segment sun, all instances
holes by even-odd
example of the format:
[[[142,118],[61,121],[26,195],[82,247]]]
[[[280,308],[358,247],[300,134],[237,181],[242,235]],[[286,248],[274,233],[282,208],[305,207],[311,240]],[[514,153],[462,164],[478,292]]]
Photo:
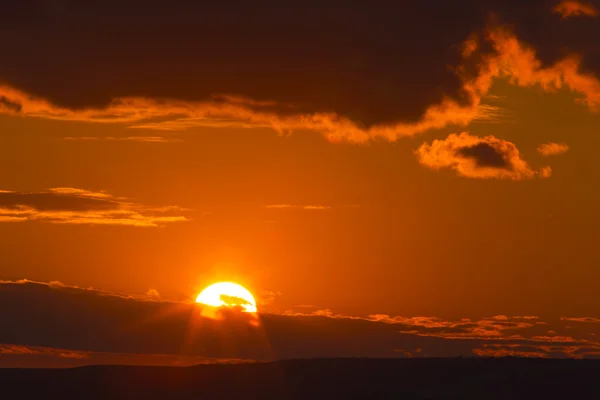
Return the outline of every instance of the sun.
[[[240,285],[232,282],[218,282],[207,287],[197,296],[196,301],[198,303],[214,307],[223,307],[221,306],[232,307],[237,306],[242,308],[244,312],[256,313],[257,311],[256,302],[254,296],[247,289]]]

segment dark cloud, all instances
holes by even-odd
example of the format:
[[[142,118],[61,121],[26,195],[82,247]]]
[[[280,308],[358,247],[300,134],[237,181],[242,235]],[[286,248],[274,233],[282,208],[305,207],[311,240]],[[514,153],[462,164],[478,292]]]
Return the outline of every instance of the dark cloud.
[[[118,203],[108,198],[99,198],[87,196],[65,194],[49,192],[35,192],[31,193],[23,192],[6,192],[0,192],[0,208],[17,209],[23,207],[31,207],[41,211],[66,211],[70,210],[74,211],[93,210],[109,210],[117,207]]]
[[[573,0],[563,0],[553,8],[553,12],[559,14],[563,19],[571,17],[585,16],[590,17],[596,17],[600,14],[597,8],[595,8],[593,4],[581,1]]]
[[[374,6],[368,2],[328,1],[256,2],[234,1],[173,3],[159,0],[122,2],[114,0],[99,2],[44,1],[26,0],[4,7],[0,22],[0,51],[10,62],[0,65],[0,81],[69,109],[104,108],[115,98],[133,97],[175,99],[186,101],[210,101],[214,106],[231,105],[244,106],[256,113],[274,113],[278,115],[330,114],[352,121],[360,127],[401,122],[412,123],[422,120],[431,107],[449,98],[458,105],[471,105],[476,100],[454,69],[462,63],[463,41],[484,27],[494,12],[497,20],[514,26],[518,35],[540,52],[544,64],[552,64],[571,51],[583,54],[585,68],[598,71],[600,59],[595,42],[599,28],[588,21],[572,25],[551,11],[556,1],[525,2],[514,0],[495,0],[483,3],[475,0],[401,2],[386,0]]]
[[[2,107],[14,112],[19,112],[22,110],[22,106],[20,103],[12,101],[8,98],[5,96],[0,96],[0,107]]]
[[[47,347],[0,344],[0,368],[60,368],[90,365],[160,365],[187,366],[211,363],[211,364],[222,363],[228,364],[246,362],[245,360],[237,359],[211,358],[199,356],[184,356],[177,354],[150,354],[128,353],[116,353],[81,351]]]
[[[252,303],[247,300],[244,299],[239,297],[234,296],[222,295],[224,294],[220,295],[219,299],[229,306],[235,306],[252,305]]]
[[[261,314],[257,316],[232,310],[208,317],[204,307],[191,303],[159,301],[146,295],[134,297],[66,286],[58,283],[48,284],[23,281],[19,283],[0,282],[0,304],[10,304],[0,316],[0,342],[10,346],[7,351],[37,347],[67,349],[75,354],[92,352],[110,353],[179,355],[190,357],[263,360],[285,358],[326,357],[396,357],[409,354],[413,356],[469,356],[486,344],[503,345],[570,347],[589,350],[569,353],[580,358],[598,350],[600,344],[583,333],[574,332],[580,336],[543,336],[548,330],[547,326],[536,324],[534,318],[498,316],[475,320],[448,321],[440,318],[424,317],[403,318],[378,315],[363,318],[339,315],[326,310],[311,313]],[[54,353],[67,353],[63,350]]]
[[[457,150],[456,154],[462,157],[473,159],[477,167],[485,168],[486,167],[512,170],[512,166],[501,151],[488,143],[481,142],[475,145],[464,147]]]
[[[0,50],[11,62],[0,65],[0,95],[4,104],[0,112],[36,118],[126,124],[129,128],[172,131],[198,127],[269,127],[282,134],[300,130],[318,131],[333,142],[347,141],[361,143],[376,139],[391,141],[448,126],[466,126],[475,121],[498,121],[503,110],[485,102],[494,82],[501,78],[521,87],[535,87],[549,93],[567,89],[592,112],[600,110],[600,52],[596,43],[600,30],[596,18],[563,19],[554,0],[527,2],[512,0],[438,2],[433,0],[405,3],[382,1],[375,7],[367,2],[252,2],[233,1],[174,4],[156,0],[125,3],[110,1],[89,3],[25,1],[9,7],[0,19]],[[453,168],[461,175],[472,178],[500,178],[517,180],[551,176],[551,167],[532,169],[521,157],[515,145],[494,137],[467,144],[449,154],[444,148],[456,135],[418,149],[420,162],[432,168]],[[178,138],[149,135],[102,139],[146,142],[172,142]],[[591,2],[577,12],[588,15],[598,4]],[[0,216],[1,221],[19,221],[20,216]],[[95,140],[100,138],[82,137],[77,140]]]
[[[132,1],[125,3],[112,0],[92,3],[27,1],[3,11],[0,22],[2,38],[0,50],[10,62],[0,67],[0,75],[5,82],[69,108],[105,107],[113,98],[131,96],[174,98],[184,100],[231,102],[224,95],[238,95],[253,99],[252,107],[257,110],[275,110],[280,113],[333,112],[364,124],[418,120],[429,105],[440,102],[445,93],[463,100],[460,80],[449,67],[458,64],[460,42],[484,22],[485,14],[471,1],[462,1],[463,5],[429,0],[402,5],[394,1],[382,1],[376,8],[367,2],[317,1],[289,2],[262,1],[249,3],[243,1],[203,2]]]
[[[576,94],[590,110],[600,110],[600,82],[594,73],[600,71],[600,58],[594,41],[599,26],[586,22],[574,25],[552,12],[555,1],[526,2],[511,0],[441,2],[431,0],[402,4],[392,1],[379,2],[377,8],[365,2],[254,2],[250,5],[238,1],[174,4],[157,1],[114,3],[47,3],[25,2],[1,16],[0,33],[14,40],[0,41],[0,50],[12,61],[0,67],[0,95],[22,106],[20,115],[65,120],[123,123],[133,128],[169,131],[201,126],[270,127],[281,133],[307,129],[321,132],[331,141],[365,142],[371,139],[393,140],[449,125],[467,126],[470,122],[497,120],[500,110],[484,101],[495,79],[507,79],[523,88],[537,86],[550,93],[564,87]]]
[[[596,38],[600,32],[600,26],[596,18],[570,18],[564,21],[561,14],[555,12],[557,5],[561,3],[582,3],[593,9],[600,9],[600,0],[578,1],[543,0],[532,2],[524,2],[516,0],[497,0],[486,4],[488,10],[494,13],[494,22],[509,25],[518,38],[532,47],[540,61],[542,67],[549,67],[570,54],[577,54],[581,56],[581,66],[583,71],[600,75],[600,54],[596,42]]]

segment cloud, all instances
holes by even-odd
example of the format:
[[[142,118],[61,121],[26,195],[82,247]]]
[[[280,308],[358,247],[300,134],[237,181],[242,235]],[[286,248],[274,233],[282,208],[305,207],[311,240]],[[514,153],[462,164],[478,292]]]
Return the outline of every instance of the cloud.
[[[418,117],[408,121],[384,122],[367,126],[335,111],[301,112],[294,106],[285,111],[269,108],[277,102],[262,102],[248,98],[212,95],[201,101],[180,100],[149,97],[116,97],[102,106],[74,109],[63,107],[43,98],[22,91],[8,85],[0,86],[0,94],[11,103],[19,106],[19,115],[64,120],[87,121],[99,123],[124,123],[132,127],[171,130],[197,126],[217,127],[228,126],[253,127],[269,127],[281,133],[307,129],[319,131],[332,141],[364,142],[373,139],[380,138],[393,141],[403,136],[410,136],[433,129],[453,125],[467,125],[476,120],[495,120],[498,116],[499,109],[483,103],[483,99],[488,93],[494,79],[507,78],[514,84],[527,87],[537,85],[550,92],[565,87],[584,96],[581,101],[595,111],[600,103],[600,83],[594,75],[581,72],[581,57],[572,54],[559,60],[547,67],[537,58],[534,50],[518,39],[514,33],[501,26],[492,25],[480,34],[472,34],[463,44],[462,59],[454,69],[461,83],[460,91],[468,101],[461,101],[451,97],[442,97],[439,102],[429,104]],[[162,141],[160,136],[112,138],[116,140]],[[92,140],[90,137],[77,140]]]
[[[331,208],[332,207],[321,205],[306,205],[302,207],[302,209],[307,210],[327,210]]]
[[[552,9],[553,12],[559,14],[564,19],[577,16],[582,16],[597,17],[599,13],[598,9],[592,4],[575,0],[563,0]]]
[[[45,191],[33,192],[0,191],[0,222],[17,222],[34,221],[58,224],[118,225],[144,227],[152,227],[163,226],[169,223],[187,221],[188,219],[180,213],[187,210],[175,206],[163,207],[151,207],[133,202],[125,198],[119,197],[103,192],[94,192],[83,189],[63,187],[64,188],[52,188]]]
[[[537,151],[544,156],[558,155],[566,152],[569,150],[569,146],[565,144],[562,144],[549,142],[549,143],[542,144],[538,146]]]
[[[39,355],[75,359],[85,359],[89,357],[89,354],[82,352],[78,352],[61,349],[32,346],[25,346],[5,344],[0,344],[0,355],[25,355],[29,356],[34,355]]]
[[[230,17],[232,9],[244,9],[248,5],[238,0],[225,5],[217,2],[202,6],[191,3],[177,8],[164,7],[163,1],[144,1],[144,15],[139,15],[139,4],[119,5],[119,17],[114,14],[115,1],[75,6],[64,4],[59,13],[42,6],[10,6],[0,18],[0,32],[13,40],[0,40],[0,50],[13,63],[0,69],[4,84],[27,94],[6,96],[22,106],[24,115],[37,115],[61,119],[108,120],[125,122],[137,127],[166,130],[202,126],[242,125],[278,127],[283,130],[313,126],[333,138],[362,140],[372,127],[381,126],[371,133],[376,136],[412,134],[432,126],[484,116],[489,110],[474,110],[470,99],[463,91],[463,82],[449,66],[455,66],[460,56],[458,45],[480,23],[481,14],[476,8],[445,5],[429,0],[408,5],[390,5],[375,8],[359,3],[343,7],[311,1],[295,8],[258,4],[253,9],[252,16],[241,21]],[[432,34],[422,35],[423,26],[409,21],[434,19]],[[464,8],[462,20],[445,17],[457,8]],[[40,29],[49,18],[56,24],[52,30]],[[81,42],[86,43],[85,57],[72,57],[81,53]],[[421,36],[421,46],[415,46],[411,38]],[[360,26],[360,40],[345,40],[356,36]],[[52,47],[53,58],[46,57],[45,52]],[[36,49],[26,55],[17,49]],[[119,41],[106,41],[113,35],[118,35]],[[417,63],[405,63],[406,59],[421,60]],[[430,13],[434,4],[439,13]],[[69,34],[76,30],[79,38]]]
[[[58,348],[38,346],[27,346],[7,344],[0,344],[0,366],[4,368],[10,367],[25,368],[69,368],[87,365],[144,365],[167,366],[189,366],[201,364],[234,364],[248,362],[252,360],[216,358],[211,358],[200,356],[187,356],[176,354],[147,354],[125,353],[96,352],[72,350]]]
[[[75,352],[139,353],[144,354],[180,354],[183,342],[184,356],[255,359],[339,356],[368,356],[379,357],[396,356],[394,349],[402,348],[415,356],[449,356],[468,355],[488,344],[534,346],[569,346],[587,350],[576,354],[585,357],[591,351],[598,351],[598,343],[577,337],[555,336],[542,336],[547,329],[532,323],[533,317],[496,316],[477,320],[465,319],[450,321],[432,317],[390,317],[381,315],[364,318],[340,315],[328,310],[319,310],[309,314],[295,313],[286,315],[260,314],[260,326],[248,325],[245,315],[233,313],[220,320],[210,320],[202,318],[201,306],[191,303],[152,301],[145,296],[127,296],[62,285],[22,281],[0,283],[0,301],[10,301],[16,313],[5,313],[0,316],[0,323],[7,328],[0,332],[0,343],[9,343],[14,346],[38,346],[65,349]],[[229,341],[221,342],[226,335]]]
[[[499,24],[488,26],[482,34],[473,36],[470,40],[473,50],[466,53],[465,62],[459,69],[465,74],[472,67],[477,71],[474,78],[468,81],[466,88],[472,92],[474,96],[481,97],[489,91],[494,79],[503,78],[507,79],[513,84],[523,87],[538,87],[547,92],[551,93],[563,88],[568,89],[580,96],[578,101],[584,104],[592,111],[597,111],[600,107],[600,81],[595,74],[589,72],[590,66],[584,67],[581,55],[573,52],[554,61],[550,64],[543,63],[535,49],[520,39],[511,29]]]
[[[35,348],[31,348],[26,346],[12,345],[0,345],[0,354],[11,354],[15,355],[16,354],[20,355],[25,354],[37,354],[38,352]]]
[[[586,317],[561,317],[562,322],[563,321],[580,322],[589,323],[600,323],[600,318]]]
[[[56,188],[52,188],[47,191],[57,195],[65,195],[70,196],[68,195],[76,196],[82,198],[95,198],[104,199],[108,200],[114,197],[104,192],[96,192],[78,188],[62,187],[58,187]],[[4,191],[4,193],[12,193],[8,191]]]
[[[42,282],[28,279],[21,279],[19,280],[0,280],[0,285],[22,285],[34,287],[35,286],[47,287],[51,289],[61,289],[71,294],[82,291],[99,296],[108,296],[141,301],[154,301],[160,299],[160,294],[154,289],[150,289],[144,294],[136,294],[115,292],[111,292],[102,290],[98,290],[92,287],[84,288],[65,284],[59,281]],[[170,300],[161,300],[167,302]]]
[[[167,143],[182,142],[182,140],[178,138],[174,138],[158,136],[130,136],[126,137],[66,137],[62,139],[69,141],[117,141],[115,142],[124,141],[146,143]]]
[[[435,140],[429,144],[425,143],[416,151],[419,162],[423,165],[432,169],[446,168],[455,170],[460,176],[471,178],[490,179],[488,178],[518,180],[529,179],[539,176],[545,177],[547,173],[533,170],[522,158],[517,148],[513,143],[492,136],[478,137],[465,132],[458,134],[452,134],[443,140]]]
[[[496,316],[474,320],[466,318],[456,321],[452,321],[434,317],[391,317],[387,315],[376,315],[369,316],[369,319],[392,324],[401,324],[407,326],[406,331],[418,334],[450,338],[470,338],[474,339],[505,338],[507,332],[513,331],[526,330],[534,327],[535,325],[532,320],[540,318],[530,316],[526,317],[518,316],[506,317],[508,316]],[[419,331],[415,331],[414,327],[423,328]]]
[[[440,5],[438,1],[428,0],[407,5],[392,4],[375,8],[359,3],[342,8],[309,2],[289,15],[289,8],[259,6],[244,23],[228,17],[232,4],[187,5],[175,12],[154,1],[144,2],[145,15],[140,17],[137,7],[120,5],[120,18],[115,17],[109,1],[92,5],[66,6],[50,19],[57,25],[50,31],[41,29],[47,8],[14,6],[0,16],[0,32],[13,39],[0,41],[0,50],[11,62],[0,66],[0,94],[4,99],[3,112],[24,117],[124,124],[132,128],[172,131],[197,127],[265,127],[283,134],[303,130],[316,130],[333,142],[345,141],[363,143],[372,140],[393,140],[448,126],[466,126],[474,121],[495,122],[502,118],[502,109],[486,103],[493,81],[504,78],[521,87],[538,87],[550,93],[566,87],[593,111],[600,107],[600,58],[595,50],[596,27],[566,24],[558,29],[539,29],[557,23],[547,1],[531,3],[498,0],[482,3],[466,0]],[[73,59],[72,54],[80,54],[82,40],[86,43],[86,56]],[[119,44],[107,44],[106,38],[119,33]],[[357,36],[357,27],[362,27],[359,40],[344,40]],[[56,52],[50,58],[42,50],[51,48]],[[68,33],[76,30],[80,33],[77,39]],[[413,37],[421,37],[420,45],[416,46]],[[548,167],[538,175],[549,176]],[[36,49],[24,54],[22,48]]]
[[[547,358],[548,356],[547,352],[538,347],[530,346],[503,344],[485,344],[480,348],[474,349],[474,354],[481,357],[520,357]]]
[[[44,80],[35,70],[23,77],[21,69],[0,67],[0,75],[8,77],[0,93],[22,109],[20,115],[56,119],[124,123],[136,128],[163,130],[176,130],[202,126],[270,127],[282,133],[304,129],[317,130],[333,141],[363,142],[376,138],[392,140],[452,124],[465,125],[475,120],[495,120],[498,109],[481,101],[481,97],[468,87],[471,78],[457,74],[454,68],[460,64],[461,44],[481,22],[479,12],[461,15],[471,23],[445,17],[456,8],[435,4],[441,15],[431,15],[431,5],[415,3],[397,13],[383,7],[375,9],[358,4],[342,8],[318,5],[318,14],[311,5],[295,10],[293,18],[281,17],[287,21],[285,39],[281,38],[282,28],[276,22],[280,13],[287,14],[286,10],[270,7],[246,22],[261,27],[247,30],[224,16],[222,6],[214,4],[196,15],[213,15],[201,25],[209,37],[226,27],[224,34],[214,42],[225,41],[230,49],[210,58],[211,47],[202,46],[202,58],[189,48],[184,52],[173,52],[173,47],[147,50],[143,43],[162,43],[151,39],[156,33],[156,22],[150,16],[159,14],[161,23],[170,24],[166,32],[175,39],[167,42],[188,41],[190,36],[181,31],[188,23],[198,32],[198,22],[172,15],[152,0],[145,5],[147,18],[136,18],[138,32],[146,32],[141,43],[130,43],[128,52],[118,52],[119,57],[107,64],[115,48],[105,46],[97,30],[78,29],[91,50],[89,60],[98,57],[93,73],[105,74],[102,86],[94,85],[90,79],[79,82],[74,92],[63,89],[76,83],[63,78],[85,75],[90,67],[77,62],[62,64],[63,57],[56,55],[46,67],[64,72],[60,74],[43,71]],[[57,31],[43,32],[29,19],[11,29],[19,30],[32,23],[27,32],[43,41],[60,37],[62,45],[57,51],[72,52],[77,44]],[[369,14],[368,21],[378,21],[378,29],[366,29],[351,46],[335,44],[338,36],[351,37]],[[430,25],[440,28],[427,36],[420,35],[421,24],[399,23],[397,17],[410,15],[410,22],[419,17],[440,20]],[[107,6],[86,6],[76,12],[91,19],[89,26],[94,26],[93,16],[103,15],[111,21],[112,14]],[[295,28],[304,33],[307,23],[321,40],[311,41],[304,35],[293,35]],[[39,55],[16,53],[13,58],[32,66]],[[58,25],[64,30],[72,21],[63,14],[55,16]],[[161,75],[161,80],[149,82],[138,71]],[[113,31],[130,28],[117,19],[110,24]],[[121,7],[123,14],[139,15],[135,8]],[[411,37],[421,36],[423,46],[413,46]],[[347,21],[335,29],[331,29],[331,21]],[[139,39],[125,34],[120,40],[127,42]],[[14,35],[21,41],[30,40],[28,35]],[[136,73],[129,76],[123,73],[134,66]],[[6,48],[0,48],[10,55],[14,42]],[[161,57],[161,50],[168,51],[172,57]],[[233,72],[230,65],[244,65]],[[406,59],[421,60],[417,63],[405,63]],[[383,25],[394,29],[381,30]],[[459,8],[476,11],[473,7]],[[128,77],[117,82],[118,77]]]
[[[4,96],[0,96],[0,107],[12,112],[18,113],[20,112],[22,108],[20,104],[12,101],[6,97]]]
[[[146,292],[146,296],[151,299],[159,299],[160,297],[160,296],[159,292],[155,289],[150,289]]]
[[[104,108],[79,110],[66,109],[8,86],[0,86],[0,93],[22,108],[19,115],[23,116],[71,121],[83,121],[99,123],[118,123],[127,124],[134,128],[165,130],[176,130],[192,127],[268,127],[282,134],[300,130],[314,130],[320,132],[332,142],[345,141],[361,143],[377,137],[393,141],[399,137],[412,135],[451,124],[465,125],[474,120],[492,118],[495,112],[493,106],[481,107],[464,106],[451,99],[444,99],[441,103],[432,105],[424,113],[422,118],[415,122],[386,125],[378,125],[366,128],[349,119],[332,112],[304,114],[281,115],[274,112],[257,111],[248,107],[246,103],[215,103],[210,101],[193,103],[183,101],[148,98],[117,98]],[[139,123],[149,119],[164,119],[160,122]],[[183,120],[177,116],[186,115]],[[223,121],[228,121],[224,126]]]
[[[276,299],[283,295],[282,294],[282,293],[277,291],[263,290],[257,298],[258,304],[258,306],[264,307],[268,307],[274,303]]]
[[[323,210],[328,210],[332,208],[330,206],[320,205],[304,205],[282,204],[273,204],[271,205],[265,205],[264,207],[268,209],[283,210],[289,209],[306,210],[318,210],[316,211]]]
[[[12,312],[0,314],[0,343],[10,344],[9,349],[44,347],[60,349],[60,352],[121,354],[126,353],[176,355],[223,359],[246,359],[259,360],[314,357],[398,357],[396,349],[401,349],[415,356],[468,356],[489,345],[518,345],[539,348],[543,346],[578,348],[577,354],[570,350],[565,356],[587,357],[591,353],[600,351],[600,343],[589,338],[592,327],[563,335],[546,336],[548,327],[535,324],[539,318],[531,316],[495,316],[478,319],[465,318],[453,321],[435,317],[393,317],[382,315],[360,317],[337,314],[330,310],[318,310],[310,313],[292,312],[281,314],[262,313],[258,315],[259,324],[249,323],[257,320],[245,313],[225,312],[222,319],[210,319],[202,317],[204,307],[193,302],[180,302],[152,299],[145,295],[128,295],[79,288],[62,284],[52,284],[23,280],[15,282],[0,282],[0,302],[11,305]],[[561,320],[550,321],[557,331],[567,331]]]

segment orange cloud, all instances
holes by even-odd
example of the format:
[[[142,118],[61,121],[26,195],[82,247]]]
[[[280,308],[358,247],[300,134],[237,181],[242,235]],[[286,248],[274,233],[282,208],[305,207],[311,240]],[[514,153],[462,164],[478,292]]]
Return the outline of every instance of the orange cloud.
[[[473,349],[474,354],[480,357],[516,357],[539,358],[547,358],[548,354],[540,348],[532,347],[527,347],[519,345],[487,345],[487,344],[479,348]]]
[[[368,315],[370,320],[394,324],[406,324],[404,325],[432,328],[453,328],[465,323],[471,323],[471,319],[466,319],[459,321],[450,321],[435,317],[426,317],[422,316],[414,317],[401,317],[399,316],[393,317],[383,314]]]
[[[2,344],[1,346],[0,344],[0,354],[21,355],[39,354],[39,352],[34,349],[27,346],[17,345],[6,345]]]
[[[39,355],[57,357],[63,358],[82,359],[88,358],[90,356],[85,352],[75,351],[53,348],[34,346],[29,346],[6,344],[0,344],[0,355]]]
[[[392,317],[379,315],[377,316],[370,316],[371,319],[388,323],[404,325],[430,329],[433,332],[422,332],[422,334],[441,337],[469,339],[467,338],[475,339],[506,338],[506,331],[521,330],[532,328],[534,324],[523,321],[524,317],[508,317],[504,316],[503,320],[496,317],[483,318],[478,320],[473,320],[466,318],[455,321],[446,320],[434,317]]]
[[[599,15],[598,9],[591,4],[574,0],[563,0],[552,9],[553,12],[560,15],[564,19],[571,17],[580,16],[584,16],[595,17]]]
[[[107,193],[102,191],[100,192],[96,192],[78,188],[62,187],[56,188],[49,188],[48,192],[59,195],[70,195],[87,198],[91,198],[110,199],[115,197]],[[4,191],[4,193],[12,193],[9,191]]]
[[[0,112],[7,114],[70,121],[84,121],[98,123],[117,123],[126,124],[132,128],[173,131],[197,127],[269,127],[282,134],[302,129],[316,130],[333,142],[346,141],[360,143],[376,138],[381,138],[392,141],[404,136],[411,136],[432,129],[444,127],[451,124],[466,125],[474,120],[494,119],[497,111],[496,107],[477,104],[462,105],[450,98],[446,98],[439,103],[430,106],[419,121],[412,123],[400,123],[363,128],[348,118],[342,117],[334,112],[324,112],[290,115],[284,115],[252,109],[253,101],[249,99],[242,101],[226,97],[219,101],[192,102],[176,100],[129,97],[115,99],[106,108],[76,110],[60,107],[44,99],[38,98],[9,86],[0,86],[0,95],[16,106],[9,107],[0,105]],[[151,122],[160,118],[162,122]]]
[[[477,137],[465,132],[458,134],[452,134],[443,140],[435,140],[430,144],[424,143],[416,152],[419,162],[423,165],[432,169],[438,169],[445,168],[454,170],[461,176],[472,178],[487,179],[491,178],[500,179],[511,179],[516,180],[529,179],[539,176],[545,177],[547,173],[533,170],[522,158],[516,146],[512,143],[492,136]]]
[[[9,356],[41,356],[51,358],[62,359],[62,361],[56,360],[58,364],[49,364],[59,367],[69,367],[83,365],[99,365],[103,364],[122,365],[170,365],[189,366],[201,364],[232,364],[253,362],[254,360],[230,358],[215,358],[200,356],[190,356],[174,354],[148,354],[126,353],[116,353],[92,351],[69,350],[60,348],[39,346],[32,346],[9,344],[0,344],[0,355]]]
[[[150,289],[146,292],[146,296],[151,299],[159,299],[160,297],[160,293],[155,289]]]
[[[545,68],[532,48],[519,40],[513,32],[502,26],[490,26],[484,33],[483,38],[469,39],[476,42],[480,39],[484,40],[492,46],[493,52],[485,53],[476,51],[470,52],[463,66],[459,67],[459,73],[468,74],[468,66],[474,64],[477,71],[473,79],[466,79],[465,89],[476,98],[480,98],[488,93],[494,79],[501,78],[507,79],[513,84],[523,87],[532,87],[537,86],[547,92],[555,92],[560,89],[565,88],[581,96],[578,101],[584,104],[592,111],[597,111],[600,107],[600,81],[596,76],[581,71],[581,60],[579,55],[571,54],[549,66]]]
[[[568,151],[569,150],[569,146],[565,144],[563,144],[548,142],[550,143],[542,144],[538,146],[537,151],[541,154],[545,156],[557,155],[562,154]]]
[[[142,227],[152,227],[163,226],[169,223],[188,221],[186,217],[180,214],[185,210],[176,206],[160,207],[151,207],[132,202],[125,198],[114,196],[104,192],[94,192],[77,188],[52,188],[46,191],[36,192],[26,192],[4,191],[0,192],[0,222],[16,222],[35,221],[59,224],[118,225]]]
[[[560,319],[563,321],[582,322],[587,323],[600,323],[600,318],[586,317],[562,317]]]
[[[328,210],[332,208],[330,206],[320,205],[303,205],[281,204],[273,204],[271,205],[265,205],[264,207],[268,209],[277,209],[281,210],[288,209],[314,210]]]
[[[307,210],[327,210],[331,208],[329,206],[317,205],[306,205],[302,207],[302,209]]]
[[[336,319],[361,320],[403,326],[399,331],[405,333],[444,338],[461,339],[516,339],[516,337],[506,335],[506,332],[529,329],[534,327],[535,323],[525,322],[540,317],[528,316],[524,317],[520,316],[509,317],[501,316],[505,318],[500,320],[497,316],[474,320],[467,318],[452,321],[437,317],[426,317],[422,316],[414,317],[391,316],[383,314],[374,314],[367,317],[358,317],[335,313],[329,309],[319,309],[309,313],[287,310],[283,315],[303,317],[320,316]],[[555,342],[563,342],[564,338],[554,341],[549,336],[548,340]],[[540,341],[537,336],[535,341]],[[524,339],[521,335],[518,339]]]
[[[130,136],[126,137],[66,137],[62,139],[69,141],[124,141],[146,143],[165,143],[182,142],[182,140],[177,138],[173,138],[158,136]]]

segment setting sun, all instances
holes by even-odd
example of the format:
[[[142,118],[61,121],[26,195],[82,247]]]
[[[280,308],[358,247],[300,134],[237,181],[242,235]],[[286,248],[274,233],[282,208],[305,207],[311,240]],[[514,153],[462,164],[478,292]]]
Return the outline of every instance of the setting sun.
[[[238,306],[242,308],[244,312],[257,312],[256,302],[253,295],[245,288],[238,284],[231,282],[218,282],[207,287],[196,297],[196,302],[202,304],[215,307],[223,307],[221,306],[231,307]]]

